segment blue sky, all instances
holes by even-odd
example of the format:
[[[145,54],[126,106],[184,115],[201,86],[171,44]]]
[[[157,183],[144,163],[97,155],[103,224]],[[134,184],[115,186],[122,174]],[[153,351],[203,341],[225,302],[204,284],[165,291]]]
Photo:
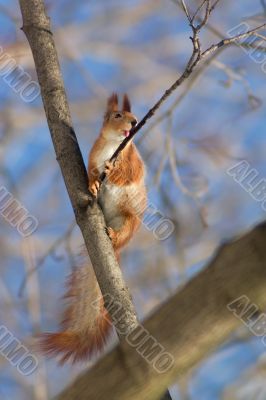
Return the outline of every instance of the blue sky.
[[[180,226],[185,226],[187,230],[179,239],[187,260],[196,260],[186,268],[185,278],[190,277],[204,265],[204,261],[196,255],[199,245],[211,242],[217,245],[232,236],[244,231],[265,217],[262,207],[226,174],[226,169],[240,158],[246,158],[262,177],[266,177],[265,154],[265,75],[259,63],[255,63],[245,52],[231,47],[218,58],[219,64],[213,64],[189,93],[173,114],[173,145],[180,164],[179,173],[193,187],[194,182],[208,182],[208,189],[200,198],[200,202],[208,208],[209,227],[204,231],[197,220],[198,212],[193,201],[174,186],[170,168],[165,168],[159,188],[152,184],[154,176],[162,157],[168,122],[163,122],[157,129],[146,133],[147,137],[140,145],[140,151],[148,159],[147,178],[150,200],[168,215],[169,210],[165,204],[164,192],[173,203]],[[139,118],[150,108],[183,68],[191,50],[190,33],[185,18],[170,0],[157,1],[155,7],[130,26],[125,15],[135,15],[135,9],[146,2],[129,0],[89,1],[81,0],[74,2],[60,0],[49,9],[54,30],[63,32],[64,44],[72,53],[67,56],[62,44],[62,36],[56,36],[63,75],[77,134],[84,159],[100,127],[103,110],[99,109],[97,101],[102,105],[105,101],[104,92],[127,91],[132,95],[134,111]],[[5,118],[10,107],[14,110],[13,119],[7,140],[2,140],[1,163],[7,174],[0,174],[0,184],[6,184],[12,192],[17,188],[20,201],[39,219],[39,227],[35,237],[42,250],[64,233],[73,219],[73,214],[56,160],[39,98],[27,105],[0,78],[0,111]],[[233,341],[219,349],[198,367],[188,384],[189,400],[218,400],[224,388],[235,381],[243,370],[253,365],[264,350],[259,340],[252,338],[244,343]],[[169,273],[149,285],[149,289],[132,287],[139,315],[147,314],[142,302],[155,304],[166,298],[165,286],[175,290],[183,279],[178,268],[180,261],[177,256],[176,237],[163,243],[149,242],[150,249],[143,254],[134,248],[125,257],[125,276],[131,278],[136,275],[135,262],[139,259],[138,274],[143,273],[143,259],[154,265],[160,254],[170,254]],[[57,318],[62,306],[57,302],[63,291],[62,279],[69,271],[69,261],[63,244],[53,256],[48,257],[38,274],[41,288],[41,324],[43,328],[56,329],[58,323]],[[18,322],[15,333],[22,339],[30,336],[32,325],[26,308],[27,294],[22,300],[16,295],[24,275],[21,257],[7,253],[3,258],[2,277],[19,307],[16,316]],[[224,7],[217,8],[210,22],[224,33],[246,17],[261,12],[260,2],[243,1],[239,2],[224,1]],[[20,27],[18,3],[12,0],[0,2],[15,17],[15,21],[0,12],[0,45],[10,54],[17,38],[23,47],[18,49],[24,54],[26,41]],[[233,157],[218,163],[205,153],[201,140],[210,135],[221,140],[225,148],[229,148]],[[55,392],[58,378],[65,384],[73,372],[69,366],[59,369],[54,361],[48,361],[47,375],[51,380],[49,384],[50,394]],[[0,392],[8,398],[19,398],[20,386],[14,384],[9,364],[0,379]],[[2,221],[0,232],[3,239],[20,246],[21,238],[14,229]],[[248,93],[260,98],[261,106],[254,110],[250,108]],[[180,88],[161,109],[158,115],[169,108],[184,88]],[[36,79],[33,64],[22,58],[26,70]],[[218,39],[203,32],[204,47]],[[224,69],[226,65],[239,77],[231,82]],[[77,228],[74,233],[73,246],[82,242]],[[88,116],[81,114],[82,104],[88,105]],[[30,115],[37,115],[32,124],[27,123]],[[2,320],[7,321],[4,308],[0,314]],[[78,51],[78,63],[71,58]],[[53,308],[54,302],[57,308],[55,317]],[[135,56],[129,62],[130,52]],[[157,68],[151,68],[151,59]],[[6,121],[2,118],[0,129]],[[94,22],[100,20],[99,26]]]

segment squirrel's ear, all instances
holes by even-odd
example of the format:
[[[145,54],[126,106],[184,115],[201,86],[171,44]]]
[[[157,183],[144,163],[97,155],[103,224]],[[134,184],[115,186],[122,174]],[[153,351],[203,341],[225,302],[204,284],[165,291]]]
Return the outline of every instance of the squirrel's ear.
[[[124,111],[131,112],[131,105],[128,97],[126,93],[123,98],[123,108],[122,110]]]
[[[108,98],[107,103],[107,108],[106,112],[107,114],[111,112],[118,111],[118,97],[117,93],[114,93]]]

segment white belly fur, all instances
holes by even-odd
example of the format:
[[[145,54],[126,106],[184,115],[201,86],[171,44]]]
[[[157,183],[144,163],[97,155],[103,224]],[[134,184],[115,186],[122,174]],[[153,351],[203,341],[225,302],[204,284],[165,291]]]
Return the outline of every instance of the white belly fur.
[[[97,168],[101,174],[101,171],[102,173],[104,169],[104,165],[107,160],[109,160],[114,153],[118,146],[119,146],[120,142],[112,141],[109,143],[104,147],[101,150],[97,155]]]
[[[104,183],[101,188],[99,198],[99,202],[103,210],[104,216],[105,216],[106,224],[116,230],[120,228],[123,225],[124,219],[121,213],[120,206],[119,208],[120,203],[124,205],[128,205],[131,209],[135,209],[135,212],[138,213],[138,210],[140,198],[138,191],[139,185],[132,184],[124,186],[119,186],[112,184],[108,183]]]
[[[104,183],[103,182],[100,192],[99,198],[99,202],[102,208],[105,218],[107,226],[109,226],[116,230],[120,228],[123,223],[123,219],[119,210],[118,206],[118,202],[121,194],[121,189],[117,186],[112,184]]]

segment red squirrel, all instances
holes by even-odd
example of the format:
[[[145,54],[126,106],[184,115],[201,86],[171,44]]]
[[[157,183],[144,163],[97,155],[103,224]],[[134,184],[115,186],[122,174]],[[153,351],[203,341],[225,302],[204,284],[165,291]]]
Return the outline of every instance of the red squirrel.
[[[118,97],[115,92],[107,101],[107,106],[101,131],[93,146],[89,155],[88,172],[88,189],[97,200],[103,211],[106,224],[106,230],[114,249],[115,254],[118,260],[121,249],[127,244],[140,225],[142,216],[146,206],[146,191],[144,182],[145,172],[144,163],[131,139],[113,164],[109,160],[121,142],[129,135],[131,128],[137,124],[137,119],[131,112],[130,100],[124,94],[122,109],[118,108]],[[60,333],[45,333],[40,336],[40,346],[43,353],[49,356],[60,356],[60,362],[85,360],[93,354],[102,349],[112,328],[111,320],[104,305],[100,290],[92,267],[88,262],[82,266],[76,268],[69,278],[67,292],[64,297],[68,300],[68,305],[64,313]],[[106,175],[104,183],[100,186],[100,176],[103,171]]]

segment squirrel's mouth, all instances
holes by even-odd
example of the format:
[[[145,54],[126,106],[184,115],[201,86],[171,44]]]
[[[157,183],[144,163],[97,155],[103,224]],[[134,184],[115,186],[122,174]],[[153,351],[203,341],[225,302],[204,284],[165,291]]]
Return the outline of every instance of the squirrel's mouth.
[[[124,130],[123,133],[125,137],[128,137],[130,135],[130,131],[128,130]]]

